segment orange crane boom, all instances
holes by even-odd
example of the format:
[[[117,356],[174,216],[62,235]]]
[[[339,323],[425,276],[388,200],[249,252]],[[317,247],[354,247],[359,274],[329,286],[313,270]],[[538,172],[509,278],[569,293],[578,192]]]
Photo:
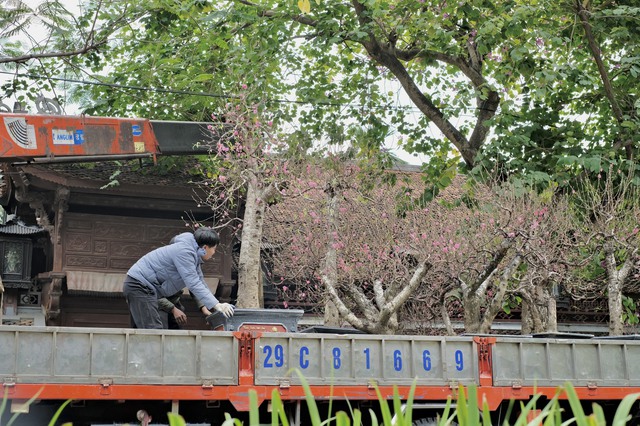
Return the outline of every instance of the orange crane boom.
[[[208,152],[206,141],[211,139],[211,132],[207,130],[207,123],[160,121],[137,118],[120,118],[80,116],[39,115],[15,113],[0,113],[0,161],[52,162],[73,161],[93,161],[124,158],[153,157],[162,154],[199,154]]]

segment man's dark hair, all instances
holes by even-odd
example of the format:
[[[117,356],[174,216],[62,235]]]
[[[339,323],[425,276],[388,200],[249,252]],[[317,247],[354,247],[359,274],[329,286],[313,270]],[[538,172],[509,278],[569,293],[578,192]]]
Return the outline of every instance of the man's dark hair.
[[[220,238],[217,232],[211,228],[207,227],[200,227],[194,231],[194,236],[196,241],[199,247],[203,247],[205,245],[212,247],[216,246],[220,243]]]

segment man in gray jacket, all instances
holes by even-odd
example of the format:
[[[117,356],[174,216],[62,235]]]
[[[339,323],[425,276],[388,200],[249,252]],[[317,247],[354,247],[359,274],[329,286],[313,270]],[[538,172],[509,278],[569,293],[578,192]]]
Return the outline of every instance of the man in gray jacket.
[[[219,311],[228,318],[234,314],[234,306],[227,303],[220,303],[211,292],[205,282],[201,268],[202,262],[213,257],[220,240],[216,231],[206,227],[200,227],[193,233],[186,232],[175,237],[172,244],[158,248],[148,253],[141,258],[130,268],[124,281],[123,292],[129,307],[130,313],[137,328],[150,329],[160,329],[164,328],[159,311],[158,299],[172,296],[187,287],[193,294],[207,309]]]

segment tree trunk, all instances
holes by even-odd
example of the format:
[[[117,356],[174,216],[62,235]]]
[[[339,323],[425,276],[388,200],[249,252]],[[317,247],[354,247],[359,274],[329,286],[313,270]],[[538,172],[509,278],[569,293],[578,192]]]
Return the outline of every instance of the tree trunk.
[[[523,295],[522,310],[522,328],[521,333],[526,334],[548,332],[557,332],[557,320],[556,301],[551,291],[551,287],[546,284],[538,284],[529,286],[527,295]]]
[[[534,322],[535,310],[533,307],[533,303],[526,298],[523,298],[522,302],[521,319],[521,334],[524,335],[531,334],[535,327]]]
[[[263,301],[260,296],[261,293],[260,288],[262,286],[260,270],[261,252],[261,246],[265,207],[265,203],[262,198],[263,193],[258,186],[254,178],[248,182],[245,212],[243,221],[243,225],[241,246],[238,264],[238,293],[237,306],[240,308],[258,308],[263,307]]]
[[[447,309],[446,302],[446,293],[442,298],[440,302],[440,307],[442,320],[446,330],[447,335],[454,336],[455,334],[449,313]]]
[[[480,329],[481,325],[481,302],[475,294],[471,294],[469,295],[464,295],[463,299],[464,315],[464,327],[466,333],[478,333]]]
[[[637,251],[633,250],[628,251],[627,258],[619,269],[616,259],[615,253],[618,248],[614,242],[613,237],[604,243],[605,263],[605,268],[607,272],[608,282],[607,286],[608,294],[608,304],[610,320],[609,321],[609,333],[613,336],[622,335],[624,330],[624,325],[622,319],[622,292],[623,286],[627,277],[633,268],[633,255]]]
[[[339,312],[336,306],[327,294],[324,309],[324,325],[332,327],[340,327],[342,324],[340,317]]]
[[[552,293],[548,301],[548,313],[549,313],[548,317],[547,330],[545,331],[552,332],[558,332],[557,315],[557,302],[555,297]]]
[[[327,225],[329,238],[325,260],[324,271],[324,275],[328,278],[331,283],[338,283],[337,260],[337,251],[335,247],[335,236],[337,232],[338,214],[338,195],[332,187],[327,193],[327,202],[328,206],[327,219],[328,217]],[[340,316],[336,305],[331,299],[328,291],[326,289],[324,317],[324,322],[325,326],[340,327]]]
[[[609,322],[609,334],[613,336],[623,335],[622,308],[622,293],[621,288],[622,286],[620,280],[615,277],[610,277],[608,284],[608,303],[610,319]]]

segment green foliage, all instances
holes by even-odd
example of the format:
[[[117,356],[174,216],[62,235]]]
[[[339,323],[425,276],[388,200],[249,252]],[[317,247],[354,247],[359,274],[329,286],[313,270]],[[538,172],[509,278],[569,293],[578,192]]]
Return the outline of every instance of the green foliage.
[[[512,424],[516,426],[533,425],[558,426],[574,423],[579,426],[606,425],[603,409],[597,404],[593,404],[593,414],[586,415],[574,386],[568,382],[563,386],[558,388],[554,397],[541,409],[536,408],[541,395],[537,394],[525,403],[521,402],[519,415]],[[478,390],[475,384],[468,387],[459,387],[455,404],[450,396],[438,421],[438,426],[446,426],[455,421],[461,426],[491,426],[492,418],[486,400],[479,404]],[[371,418],[369,423],[373,426],[411,426],[413,400],[416,386],[415,381],[405,402],[395,386],[392,402],[395,420],[386,399],[375,386],[383,423],[379,422],[374,412],[370,410]],[[321,418],[311,390],[306,380],[299,371],[296,371],[303,387],[311,421],[313,426],[322,426],[332,424],[339,426],[358,426],[362,424],[362,413],[357,409],[351,409],[349,413],[340,411],[326,419]],[[611,426],[624,426],[631,417],[630,412],[640,393],[626,395],[617,407]],[[278,390],[273,389],[271,403],[272,409],[271,426],[289,426],[288,416]],[[250,411],[249,426],[256,426],[260,425],[257,391],[251,389],[248,394]],[[170,426],[185,426],[186,422],[181,415],[170,412],[167,415]],[[559,398],[562,393],[566,394],[571,409],[571,413],[565,413],[559,403]],[[58,409],[50,421],[48,426],[53,426],[57,421],[62,411],[72,400],[67,400]],[[221,426],[240,426],[244,423],[225,414],[226,419]],[[512,400],[505,415],[503,426],[508,426],[514,404]],[[0,417],[3,413],[9,400],[5,389],[5,394],[0,404]],[[10,426],[18,416],[14,415],[5,426]],[[38,398],[37,394],[26,403],[30,404]],[[531,413],[535,413],[535,417],[529,421]],[[403,401],[406,405],[404,412],[402,408]],[[64,426],[72,426],[69,422]]]
[[[512,400],[502,425],[524,426],[531,425],[559,426],[574,423],[579,426],[606,425],[606,420],[602,408],[597,404],[593,404],[593,414],[586,414],[574,387],[570,382],[558,389],[554,397],[541,409],[537,409],[540,394],[533,396],[529,401],[520,403],[519,414],[512,424],[509,421],[514,405]],[[493,424],[491,415],[486,400],[479,404],[477,387],[473,385],[466,388],[461,386],[455,404],[449,399],[438,421],[438,426],[446,426],[456,422],[461,426],[489,426]],[[387,402],[377,390],[383,423],[379,422],[375,414],[371,412],[371,426],[412,426],[411,409],[415,384],[412,388],[405,412],[400,409],[401,400],[396,390],[393,401],[396,418],[392,421],[392,415]],[[355,409],[351,414],[341,411],[324,420],[309,406],[312,424],[318,426],[333,424],[340,426],[361,425],[361,413]],[[629,394],[620,402],[611,425],[616,426],[624,426],[630,418],[630,411],[640,394]],[[272,400],[272,426],[289,425],[283,404],[275,389]],[[252,419],[248,425],[255,426],[260,424],[257,418],[256,392],[250,389],[249,394]],[[559,402],[559,396],[565,392],[572,412],[565,413]],[[169,413],[171,426],[184,426],[185,422],[180,416]],[[240,425],[240,421],[228,418],[222,426],[233,426]],[[307,385],[305,391],[307,401],[315,402]]]
[[[49,422],[47,426],[55,426],[62,412],[66,406],[70,404],[72,400],[70,399],[64,402],[56,411]],[[1,418],[6,409],[7,405],[9,401],[8,397],[8,393],[9,389],[5,387],[5,389],[2,401],[0,403],[0,418]],[[24,403],[25,405],[29,406],[35,402],[38,398],[41,392],[40,390],[31,398]],[[20,414],[19,412],[13,414],[5,426],[10,426],[16,421]],[[71,426],[71,423],[65,423],[61,426]]]
[[[622,299],[623,306],[622,321],[627,324],[632,325],[636,325],[640,323],[640,318],[636,301],[632,298],[628,296],[623,296]]]
[[[502,306],[504,312],[508,315],[511,313],[511,310],[520,306],[522,302],[522,297],[516,294],[511,294],[506,296]]]
[[[64,60],[16,61],[14,66],[51,77],[94,77],[99,84],[73,88],[69,101],[80,103],[86,113],[113,116],[139,116],[159,119],[206,120],[238,95],[238,82],[262,93],[278,127],[296,151],[321,146],[351,147],[361,156],[379,155],[390,144],[428,156],[429,184],[420,201],[430,200],[449,182],[457,164],[500,172],[505,179],[515,175],[542,190],[554,181],[563,189],[582,173],[595,173],[602,158],[617,163],[629,158],[640,143],[640,89],[636,82],[640,71],[640,7],[596,0],[586,3],[595,44],[599,47],[606,75],[594,66],[594,58],[574,4],[550,0],[453,2],[400,0],[393,2],[365,1],[355,3],[267,0],[259,2],[143,0],[88,1],[75,17],[57,0],[50,0],[34,11],[21,1],[13,8],[0,8],[0,26],[8,39],[0,48],[7,58],[26,51],[12,36],[25,31],[31,19],[40,18],[55,44],[34,47],[35,53],[84,47],[87,34],[100,41],[100,50]],[[52,80],[17,77],[3,87],[8,96],[33,97],[54,88]],[[604,96],[605,83],[611,83],[611,96]]]

